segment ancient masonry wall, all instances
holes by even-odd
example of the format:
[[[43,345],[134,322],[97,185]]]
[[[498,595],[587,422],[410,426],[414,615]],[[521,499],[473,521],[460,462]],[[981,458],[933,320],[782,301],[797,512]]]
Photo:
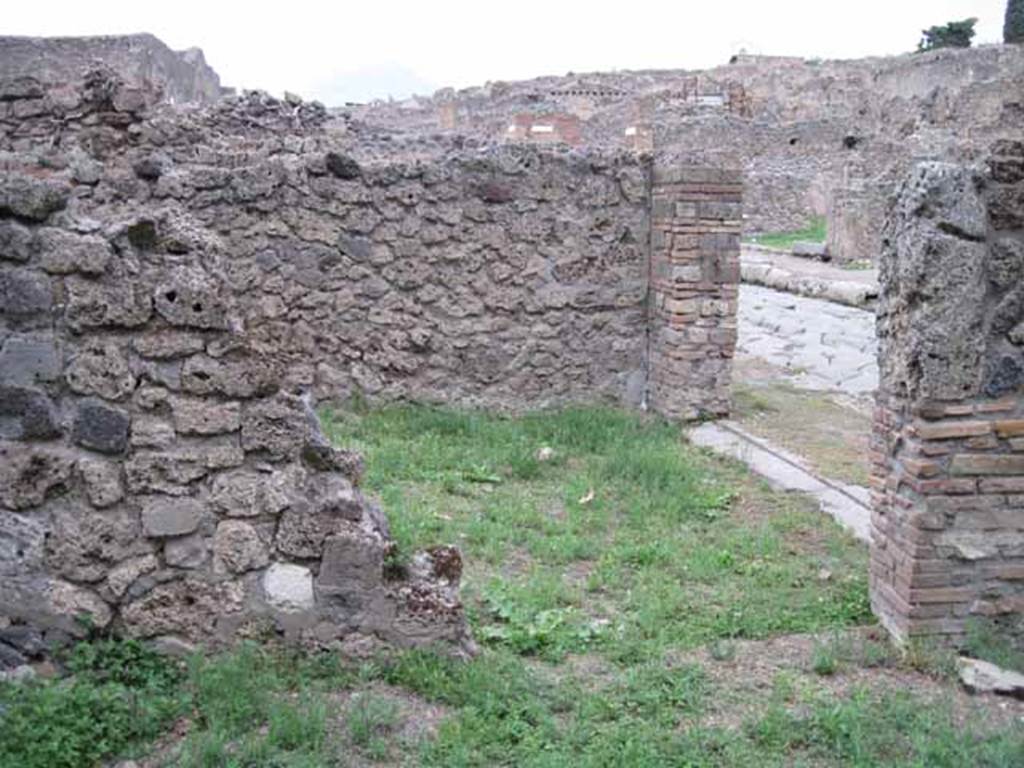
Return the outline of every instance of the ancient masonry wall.
[[[644,404],[648,386],[651,167],[632,156],[542,151],[528,147],[469,150],[450,145],[422,149],[422,155],[385,159],[372,137],[329,135],[323,108],[251,94],[199,110],[154,105],[145,91],[98,71],[77,91],[54,93],[23,79],[0,87],[0,659],[7,664],[96,626],[158,640],[168,647],[220,642],[270,629],[309,646],[443,643],[462,653],[472,649],[457,592],[461,566],[457,550],[444,547],[398,559],[381,509],[359,492],[360,457],[328,446],[312,410],[318,399],[340,399],[353,394],[512,409],[588,399]],[[674,334],[692,320],[696,333],[683,345],[658,327],[658,409],[675,418],[722,411],[734,304],[738,241],[727,233],[739,186],[701,171],[661,182],[656,199],[678,201],[657,231],[675,244],[665,251],[684,282],[667,293],[702,297],[692,311],[665,306]]]
[[[655,168],[653,177],[650,312],[650,398],[653,409],[674,418],[689,419],[728,415],[732,359],[735,347],[739,273],[739,245],[742,222],[742,186],[739,172],[702,168]]]
[[[234,298],[223,280],[227,255],[213,239],[153,248],[144,222],[135,221],[106,230],[51,213],[66,206],[73,190],[59,179],[7,175],[2,183],[0,234],[5,265],[0,277],[0,372],[0,614],[15,625],[0,627],[0,642],[13,641],[5,656],[43,647],[52,637],[84,632],[80,620],[173,645],[222,641],[271,628],[311,646],[377,638],[400,646],[439,641],[466,650],[469,640],[457,595],[458,551],[442,548],[418,555],[408,573],[390,573],[385,562],[394,547],[380,509],[359,492],[360,457],[329,446],[307,401],[280,387],[279,361],[249,347]]]
[[[193,237],[193,229],[219,241],[231,258],[224,263],[224,290],[232,294],[250,346],[280,363],[285,386],[311,390],[317,400],[342,399],[358,393],[376,401],[403,399],[505,409],[535,408],[586,399],[640,405],[645,398],[649,166],[628,154],[546,152],[530,146],[463,150],[451,145],[414,147],[405,153],[362,137],[336,137],[322,129],[324,117],[309,105],[230,100],[204,111],[160,110],[142,120],[140,94],[128,87],[105,94],[97,83],[88,98],[111,101],[107,120],[123,125],[92,125],[99,113],[88,104],[75,104],[81,123],[65,119],[66,106],[41,93],[0,103],[0,126],[7,108],[9,148],[34,152],[59,130],[65,138],[57,162],[77,181],[75,208],[98,220],[132,217],[153,230],[156,244]]]
[[[873,536],[870,579],[872,607],[885,626],[897,637],[942,636],[958,641],[974,620],[994,621],[1011,640],[1024,647],[1024,321],[1024,143],[999,142],[984,168],[935,163],[921,164],[903,185],[886,231],[881,266],[882,295],[879,310],[881,380],[873,434]]]
[[[323,151],[253,160],[244,179],[225,166],[182,167],[156,183],[157,192],[187,208],[222,239],[235,257],[228,267],[228,284],[243,297],[242,319],[257,346],[286,361],[290,383],[312,389],[318,399],[339,399],[358,392],[373,400],[403,399],[513,410],[595,399],[637,406],[644,400],[648,241],[648,168],[626,155],[578,156],[520,147],[492,149],[482,153],[455,152],[414,163],[355,159],[324,146]]]

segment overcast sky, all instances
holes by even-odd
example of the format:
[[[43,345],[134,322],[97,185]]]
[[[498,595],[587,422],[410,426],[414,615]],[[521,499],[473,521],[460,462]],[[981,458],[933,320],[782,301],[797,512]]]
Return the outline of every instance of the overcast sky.
[[[429,92],[444,86],[466,87],[492,80],[524,79],[545,74],[643,68],[702,68],[723,63],[741,48],[753,53],[839,58],[899,53],[914,49],[923,27],[972,16],[979,17],[977,43],[1000,42],[1006,0],[651,0],[624,0],[617,2],[558,0],[513,0],[501,3],[455,0],[348,2],[344,0],[265,2],[114,0],[49,0],[31,3],[6,0],[0,21],[0,34],[45,36],[151,32],[176,49],[199,46],[226,86],[264,89],[279,95],[285,89],[332,104]]]

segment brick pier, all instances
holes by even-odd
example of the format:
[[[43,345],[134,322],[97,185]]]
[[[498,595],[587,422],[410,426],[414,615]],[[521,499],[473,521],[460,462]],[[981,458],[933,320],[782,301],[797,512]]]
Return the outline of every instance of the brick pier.
[[[742,199],[742,179],[739,171],[704,168],[655,168],[653,172],[649,342],[649,399],[653,409],[671,418],[694,419],[703,416],[723,416],[729,412],[729,387],[736,334]]]

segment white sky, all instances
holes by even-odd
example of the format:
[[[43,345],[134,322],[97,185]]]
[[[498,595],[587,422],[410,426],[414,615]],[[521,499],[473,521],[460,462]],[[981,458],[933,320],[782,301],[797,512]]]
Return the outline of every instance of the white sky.
[[[914,50],[922,28],[972,16],[980,18],[975,44],[1000,41],[1006,0],[625,0],[614,4],[597,0],[509,0],[503,3],[463,0],[395,0],[250,2],[119,0],[6,0],[0,20],[0,34],[44,36],[152,32],[173,48],[201,47],[225,85],[264,89],[279,95],[285,89],[335,105],[345,101],[431,92],[441,86],[465,87],[493,80],[524,79],[545,74],[643,68],[701,68],[723,63],[740,48],[756,53],[844,59]]]

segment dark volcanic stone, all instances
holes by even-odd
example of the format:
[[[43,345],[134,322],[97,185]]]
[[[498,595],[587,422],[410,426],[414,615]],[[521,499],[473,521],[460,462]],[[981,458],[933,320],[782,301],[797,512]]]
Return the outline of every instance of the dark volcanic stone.
[[[27,658],[13,648],[0,641],[0,669],[8,669],[17,667],[27,663]]]
[[[478,196],[483,202],[491,204],[501,204],[510,202],[514,200],[515,196],[512,190],[509,186],[495,182],[488,182],[480,185],[477,191]]]
[[[28,315],[46,311],[51,308],[53,300],[52,289],[49,281],[44,275],[24,270],[8,270],[0,274],[0,315]]]
[[[52,213],[65,208],[71,189],[66,183],[53,180],[38,179],[24,176],[5,177],[0,177],[0,214],[9,214],[22,218],[37,221],[43,221]]]
[[[328,171],[337,178],[345,180],[353,180],[361,177],[361,169],[358,163],[353,159],[347,156],[332,152],[325,155],[325,163]]]
[[[1016,391],[1024,382],[1024,365],[1018,357],[1008,354],[1004,354],[990,365],[984,389],[986,395],[990,397],[997,397],[1010,392]]]
[[[48,397],[44,394],[35,390],[16,387],[0,387],[0,437],[19,439],[45,439],[58,436],[60,431],[52,405]]]
[[[119,453],[124,452],[127,442],[130,418],[126,412],[97,401],[85,401],[79,407],[75,420],[72,435],[75,442],[87,448],[106,453]]]
[[[48,649],[41,632],[27,625],[13,625],[0,630],[0,643],[6,644],[26,656],[35,657],[43,655]]]
[[[164,173],[164,163],[158,156],[147,156],[136,161],[133,165],[133,169],[136,175],[144,180],[155,181]]]
[[[0,221],[0,259],[21,262],[27,262],[31,256],[32,236],[31,230],[14,221]]]

